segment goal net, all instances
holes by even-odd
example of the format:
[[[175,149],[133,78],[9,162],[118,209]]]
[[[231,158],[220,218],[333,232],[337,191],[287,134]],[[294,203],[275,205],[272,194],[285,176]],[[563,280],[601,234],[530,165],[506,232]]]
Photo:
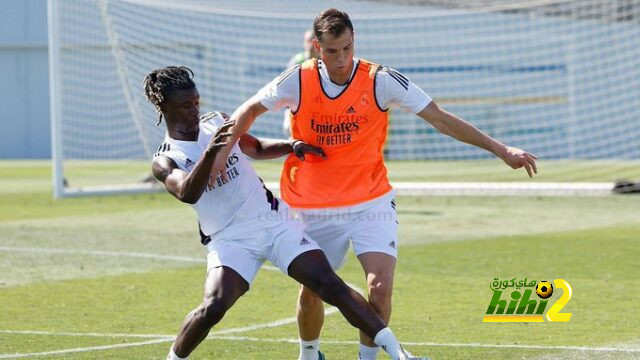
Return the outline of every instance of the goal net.
[[[609,192],[615,180],[640,178],[640,2],[631,0],[521,1],[402,0],[392,1],[312,1],[98,0],[49,0],[50,73],[54,194],[60,196],[154,190],[158,187],[150,178],[150,159],[164,136],[165,126],[155,127],[157,115],[142,91],[142,78],[153,69],[170,65],[183,65],[192,68],[201,95],[201,112],[217,110],[229,113],[283,70],[291,56],[301,50],[303,34],[319,11],[332,6],[349,12],[356,30],[356,55],[398,70],[431,95],[440,106],[464,118],[502,142],[528,150],[540,157],[540,177],[530,181],[522,170],[515,172],[484,151],[440,134],[421,119],[400,109],[392,109],[385,158],[402,169],[397,179],[411,181],[397,186],[413,193],[546,193]],[[283,138],[281,113],[267,113],[257,120],[251,131],[255,136]]]

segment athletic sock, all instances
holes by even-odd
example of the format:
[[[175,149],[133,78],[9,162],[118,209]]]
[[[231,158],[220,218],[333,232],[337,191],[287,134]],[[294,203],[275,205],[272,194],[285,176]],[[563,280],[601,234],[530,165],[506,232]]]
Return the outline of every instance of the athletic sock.
[[[374,343],[380,346],[384,351],[388,353],[392,360],[400,360],[400,345],[398,341],[393,333],[390,328],[386,327],[378,332],[374,338]]]
[[[319,343],[319,339],[311,340],[312,341],[307,341],[300,339],[300,355],[299,360],[318,360]]]
[[[376,346],[375,347],[371,347],[361,344],[359,344],[359,360],[375,360],[379,351],[380,347]]]
[[[188,359],[188,356],[184,358],[182,358],[176,355],[173,349],[173,344],[172,346],[169,353],[167,357],[167,360],[184,360]]]

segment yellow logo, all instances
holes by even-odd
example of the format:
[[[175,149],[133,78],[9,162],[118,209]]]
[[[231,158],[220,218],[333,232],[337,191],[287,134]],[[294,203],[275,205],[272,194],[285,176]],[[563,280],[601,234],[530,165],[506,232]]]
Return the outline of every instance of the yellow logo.
[[[536,284],[535,280],[527,281],[527,278],[516,282],[516,278],[500,281],[497,277],[490,285],[493,295],[482,322],[544,322],[545,317],[550,322],[567,322],[570,320],[572,313],[561,313],[560,311],[570,300],[572,296],[572,289],[569,283],[562,279],[556,279],[552,282],[548,281],[541,281]],[[562,294],[551,306],[545,313],[549,299],[554,293],[554,283],[556,288],[563,290]],[[511,291],[506,299],[502,299],[503,292]],[[533,293],[535,287],[535,293],[540,299],[536,299]],[[506,290],[509,288],[516,288],[511,290]]]

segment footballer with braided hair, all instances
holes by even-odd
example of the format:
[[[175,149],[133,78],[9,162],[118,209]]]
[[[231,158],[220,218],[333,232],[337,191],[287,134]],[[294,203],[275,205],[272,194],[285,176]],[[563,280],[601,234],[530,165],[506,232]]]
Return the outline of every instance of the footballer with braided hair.
[[[147,98],[154,106],[159,115],[156,125],[160,125],[162,118],[162,114],[161,105],[164,101],[168,93],[178,90],[190,89],[196,87],[193,78],[193,71],[187,67],[181,66],[169,66],[167,67],[158,69],[153,71],[146,76],[143,81],[145,93]]]

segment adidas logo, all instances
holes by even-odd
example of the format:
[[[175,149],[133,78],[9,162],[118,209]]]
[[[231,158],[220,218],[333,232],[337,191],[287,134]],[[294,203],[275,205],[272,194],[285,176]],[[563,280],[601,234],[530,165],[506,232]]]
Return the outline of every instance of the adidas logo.
[[[396,244],[395,241],[391,241],[388,245],[393,248],[396,248]]]
[[[348,114],[356,113],[356,110],[352,107],[354,106],[349,106],[349,107],[346,112]]]
[[[307,245],[311,243],[307,240],[307,239],[303,237],[299,244],[302,245]]]
[[[191,160],[187,158],[186,160],[185,167],[187,168],[191,168],[189,167],[193,166],[194,162]]]

